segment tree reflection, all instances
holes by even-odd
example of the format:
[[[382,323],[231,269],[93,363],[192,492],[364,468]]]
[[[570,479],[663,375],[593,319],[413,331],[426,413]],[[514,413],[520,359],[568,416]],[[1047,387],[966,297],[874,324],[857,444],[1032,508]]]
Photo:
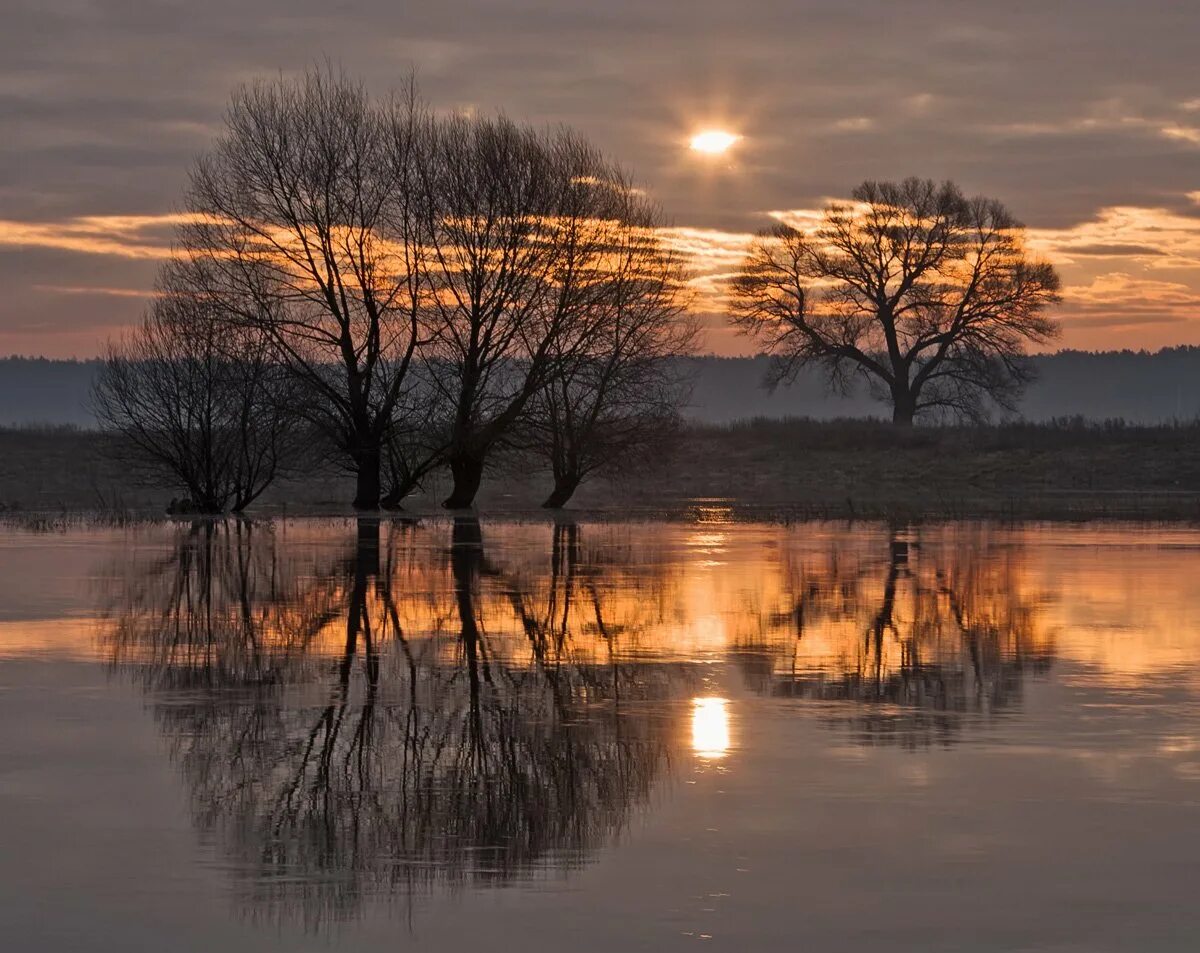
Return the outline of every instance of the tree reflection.
[[[1050,667],[1055,643],[1039,617],[1040,593],[1027,591],[1020,547],[979,527],[896,534],[846,533],[761,533],[762,545],[727,564],[723,539],[681,550],[663,529],[603,530],[570,524],[485,530],[470,516],[431,525],[360,518],[349,531],[311,524],[202,523],[179,531],[169,551],[122,566],[103,632],[112,664],[143,684],[191,795],[196,823],[228,857],[253,910],[314,925],[354,915],[366,900],[570,869],[619,833],[663,775],[673,746],[691,744],[697,756],[739,766],[729,730],[732,711],[745,703],[728,670],[766,697],[800,699],[861,744],[943,744],[1020,706],[1026,678]]]
[[[434,533],[417,527],[359,519],[354,544],[332,558],[295,546],[283,547],[271,532],[245,524],[201,524],[182,532],[168,556],[128,567],[108,614],[105,646],[115,666],[133,672],[152,696],[154,711],[191,793],[195,822],[227,851],[255,911],[282,918],[302,918],[312,927],[353,914],[367,898],[573,867],[621,830],[661,775],[676,724],[668,706],[628,702],[628,698],[662,701],[686,685],[686,670],[642,678],[643,665],[609,664],[577,649],[574,623],[547,630],[538,619],[563,619],[558,600],[582,601],[578,548],[556,537],[550,578],[537,595],[523,589],[519,578],[487,558],[478,521],[459,517],[439,567]],[[515,633],[504,624],[514,611],[525,623]],[[601,614],[602,589],[594,588],[595,614]]]
[[[1020,549],[996,544],[983,529],[967,529],[937,534],[924,543],[894,532],[883,546],[864,552],[835,539],[829,550],[787,566],[791,611],[772,617],[765,627],[770,636],[745,647],[743,666],[760,691],[829,703],[828,722],[850,727],[856,740],[865,744],[894,743],[909,747],[953,741],[963,728],[1020,708],[1026,676],[1046,673],[1054,658],[1053,636],[1038,623],[1039,595],[1022,589]]]
[[[162,691],[242,688],[273,685],[296,677],[293,670],[344,609],[332,579],[315,580],[301,568],[299,559],[280,544],[271,528],[240,520],[225,522],[201,521],[179,532],[170,551],[123,566],[115,600],[105,608],[109,621],[103,636],[113,663],[133,665],[148,688]],[[301,579],[309,580],[301,594]]]

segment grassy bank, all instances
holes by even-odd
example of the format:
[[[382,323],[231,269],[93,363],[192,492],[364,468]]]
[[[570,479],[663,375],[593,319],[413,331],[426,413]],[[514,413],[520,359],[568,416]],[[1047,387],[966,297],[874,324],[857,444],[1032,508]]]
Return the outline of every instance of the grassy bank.
[[[687,497],[730,497],[741,506],[833,517],[888,517],[892,516],[1040,518],[1200,519],[1200,425],[1143,427],[1063,421],[1054,424],[916,428],[908,432],[874,421],[759,420],[727,427],[703,427],[690,431],[673,470],[673,490]]]
[[[700,515],[774,519],[831,518],[944,518],[1200,520],[1200,425],[1147,427],[1065,421],[1047,425],[917,428],[907,433],[874,421],[759,420],[727,426],[696,426],[686,431],[673,453],[643,471],[594,481],[581,489],[570,509],[656,515]],[[177,490],[147,485],[121,463],[108,438],[94,432],[71,429],[0,429],[0,507],[8,514],[60,514],[95,510],[114,515],[159,514]],[[273,486],[255,508],[267,513],[344,511],[352,490],[347,477],[334,471],[297,473]],[[522,511],[536,509],[550,486],[547,477],[512,467],[491,474],[478,501],[481,511]],[[433,479],[425,492],[407,502],[406,510],[432,512],[448,487],[445,477]]]

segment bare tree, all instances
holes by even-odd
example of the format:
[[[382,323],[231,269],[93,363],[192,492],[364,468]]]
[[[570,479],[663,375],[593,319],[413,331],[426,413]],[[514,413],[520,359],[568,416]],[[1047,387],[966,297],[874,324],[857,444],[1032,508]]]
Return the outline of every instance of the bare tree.
[[[902,183],[866,182],[853,191],[854,203],[831,203],[813,232],[782,226],[756,240],[733,286],[733,320],[745,332],[764,342],[775,358],[769,384],[791,381],[802,367],[823,366],[835,388],[844,389],[857,377],[866,377],[873,395],[892,402],[894,423],[908,425],[921,412],[943,412],[975,419],[986,416],[989,402],[1010,411],[1032,374],[1023,356],[1026,345],[1048,342],[1058,334],[1058,326],[1043,311],[1058,300],[1059,280],[1053,267],[1026,255],[1021,226],[999,202],[985,198],[966,198],[954,184],[907,178]]]
[[[429,307],[427,318],[431,345],[424,357],[450,416],[445,456],[455,483],[444,505],[450,508],[469,507],[477,493],[489,454],[512,430],[529,403],[551,377],[556,364],[556,347],[580,312],[559,290],[568,261],[571,231],[597,204],[608,202],[610,169],[596,151],[567,131],[539,133],[502,119],[455,118],[439,124],[434,161],[426,167],[427,242],[432,251],[425,257]]]
[[[242,511],[272,482],[284,462],[293,430],[291,382],[280,372],[264,339],[249,329],[231,329],[217,303],[175,282],[178,276],[166,271],[159,295],[141,325],[119,342],[111,344],[93,389],[92,403],[99,420],[122,437],[119,447],[157,476],[165,473],[185,489],[199,512]]]
[[[691,391],[685,365],[679,359],[694,350],[698,327],[686,314],[683,294],[684,272],[679,260],[662,246],[654,231],[661,222],[656,210],[625,182],[613,181],[610,190],[616,200],[606,220],[588,219],[568,237],[565,273],[556,288],[564,309],[579,311],[565,334],[554,341],[555,371],[533,400],[523,432],[529,449],[549,464],[555,486],[543,506],[562,508],[589,474],[638,462],[659,451],[680,426],[680,410]]]
[[[369,509],[379,505],[381,450],[400,402],[418,343],[418,244],[415,239],[416,164],[428,122],[411,85],[400,97],[382,104],[372,101],[363,87],[329,70],[240,88],[233,96],[223,135],[194,169],[187,198],[189,221],[181,233],[183,247],[227,311],[267,335],[286,369],[306,388],[305,413],[340,450],[348,468],[358,475],[354,506]]]

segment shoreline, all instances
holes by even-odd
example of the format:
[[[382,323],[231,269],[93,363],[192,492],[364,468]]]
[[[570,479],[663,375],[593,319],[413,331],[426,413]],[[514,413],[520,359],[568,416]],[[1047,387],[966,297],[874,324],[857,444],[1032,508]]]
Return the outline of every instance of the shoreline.
[[[164,524],[193,525],[208,522],[241,521],[272,524],[295,521],[377,521],[382,524],[452,521],[462,517],[507,524],[610,524],[615,523],[681,525],[788,525],[825,523],[900,526],[987,523],[999,525],[1114,525],[1180,527],[1200,527],[1200,494],[1188,494],[1185,498],[1150,502],[1125,498],[1106,500],[1025,501],[1020,505],[998,501],[961,501],[941,507],[898,503],[891,506],[876,501],[858,508],[849,501],[842,507],[811,503],[754,504],[734,500],[706,498],[680,501],[676,506],[577,507],[549,510],[538,507],[476,507],[451,511],[435,505],[371,511],[332,506],[258,507],[242,514],[180,515],[149,508],[114,510],[87,508],[0,511],[0,531],[50,532],[92,528],[118,528]]]
[[[819,520],[905,522],[950,521],[1200,523],[1200,425],[1147,427],[1067,421],[1051,425],[1018,424],[966,427],[919,427],[907,432],[872,421],[759,420],[724,426],[688,426],[651,466],[585,482],[567,508],[557,511],[541,509],[550,478],[511,459],[501,459],[488,475],[473,511],[481,517],[544,521],[795,522]],[[106,435],[81,429],[0,429],[0,526],[77,522],[117,523],[168,519],[166,503],[180,491],[133,478]],[[252,519],[300,516],[351,517],[352,478],[341,472],[314,469],[279,480],[245,515]],[[438,505],[450,487],[447,475],[438,473],[398,511],[379,510],[380,519],[427,519],[454,515]]]

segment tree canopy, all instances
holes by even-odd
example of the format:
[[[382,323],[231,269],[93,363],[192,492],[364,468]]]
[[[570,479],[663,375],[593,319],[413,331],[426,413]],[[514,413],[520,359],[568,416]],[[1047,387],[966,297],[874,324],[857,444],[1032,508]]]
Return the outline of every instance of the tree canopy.
[[[1027,345],[1047,343],[1058,334],[1058,325],[1044,311],[1059,300],[1059,278],[1051,265],[1027,254],[1022,227],[999,201],[982,197],[967,198],[955,184],[910,178],[898,183],[866,181],[852,192],[853,201],[829,204],[815,228],[804,230],[783,223],[754,241],[733,284],[732,316],[739,329],[763,342],[775,359],[769,383],[787,382],[803,367],[818,364],[827,371],[832,387],[845,389],[855,377],[865,377],[878,397],[892,402],[894,422],[908,425],[918,413],[943,413],[975,419],[986,416],[992,405],[1011,410],[1031,373],[1024,358]]]

